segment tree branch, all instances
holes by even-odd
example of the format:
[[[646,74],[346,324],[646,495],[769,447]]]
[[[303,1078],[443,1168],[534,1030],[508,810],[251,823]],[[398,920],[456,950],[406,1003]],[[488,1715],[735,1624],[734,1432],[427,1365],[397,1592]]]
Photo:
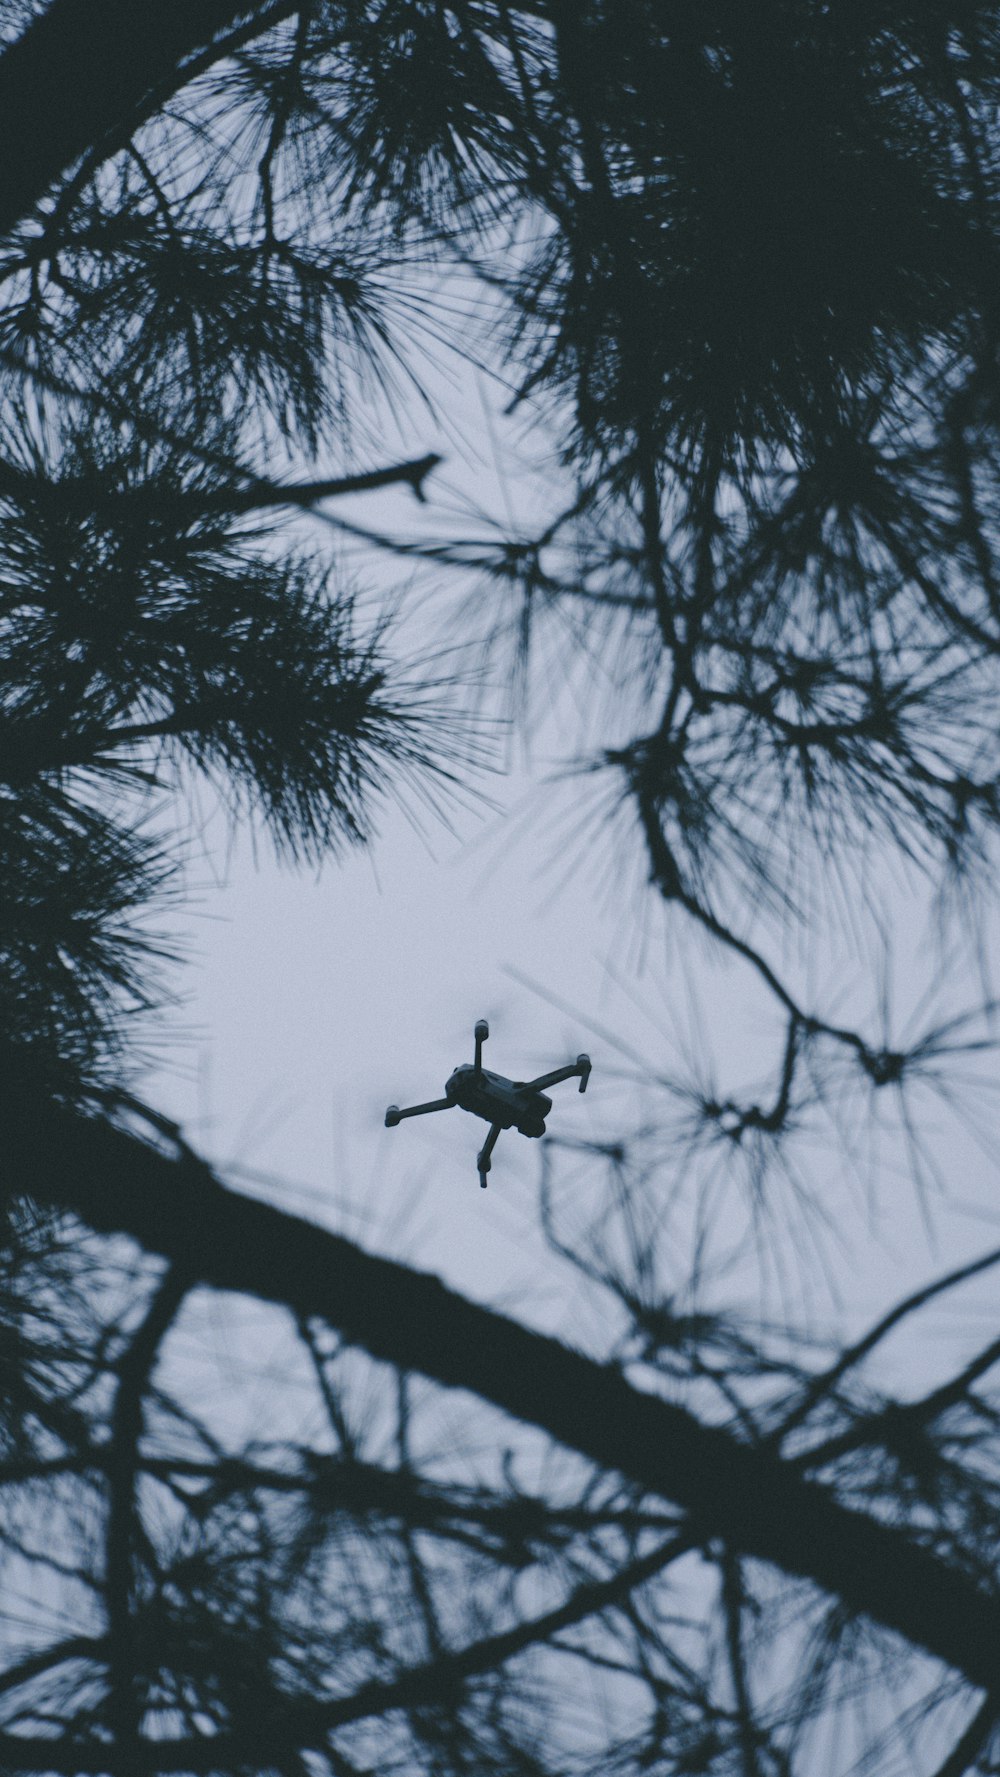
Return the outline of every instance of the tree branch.
[[[106,1537],[105,1589],[109,1655],[110,1699],[120,1758],[128,1759],[140,1744],[141,1709],[135,1690],[132,1631],[132,1581],[136,1475],[139,1467],[138,1449],[142,1431],[144,1393],[162,1342],[184,1298],[190,1279],[174,1265],[159,1283],[146,1314],[119,1363],[117,1392],[111,1424],[112,1437],[106,1463],[109,1498]]]
[[[297,1315],[321,1316],[376,1359],[421,1372],[444,1386],[463,1388],[593,1460],[684,1507],[700,1537],[721,1536],[733,1550],[765,1560],[818,1586],[961,1671],[974,1683],[988,1689],[1000,1667],[1000,1602],[899,1532],[842,1507],[823,1487],[802,1478],[774,1453],[740,1443],[727,1431],[704,1426],[686,1410],[635,1389],[614,1369],[461,1297],[436,1278],[366,1253],[345,1238],[226,1189],[207,1166],[160,1134],[157,1148],[104,1120],[22,1105],[8,1116],[6,1188],[64,1208],[99,1232],[128,1234],[146,1249],[180,1263],[195,1281],[285,1304]]]
[[[111,154],[149,113],[189,79],[188,58],[238,20],[264,13],[263,26],[275,22],[275,6],[236,0],[126,0],[55,0],[0,57],[0,235],[28,216],[58,178],[84,154],[106,142]],[[299,0],[289,0],[284,12],[294,12]]]
[[[424,501],[423,483],[426,477],[443,459],[436,453],[429,453],[422,457],[381,469],[306,483],[283,485],[256,479],[248,489],[232,492],[220,491],[216,503],[227,510],[248,511],[279,506],[292,506],[307,509],[328,498],[369,491],[402,482],[408,483],[419,500]],[[213,504],[212,495],[201,503]]]
[[[210,1773],[276,1754],[287,1757],[292,1746],[322,1747],[329,1733],[359,1720],[454,1699],[464,1680],[492,1670],[531,1646],[552,1639],[560,1630],[627,1600],[630,1593],[688,1550],[691,1540],[676,1533],[606,1579],[584,1581],[560,1604],[538,1616],[526,1618],[507,1629],[415,1665],[394,1678],[369,1681],[347,1696],[292,1706],[277,1717],[269,1731],[256,1722],[251,1732],[205,1735],[193,1739],[148,1741],[134,1748],[133,1772]],[[6,1770],[34,1770],[74,1773],[74,1777],[106,1772],[109,1762],[107,1745],[73,1745],[69,1764],[57,1741],[0,1734],[0,1753]]]

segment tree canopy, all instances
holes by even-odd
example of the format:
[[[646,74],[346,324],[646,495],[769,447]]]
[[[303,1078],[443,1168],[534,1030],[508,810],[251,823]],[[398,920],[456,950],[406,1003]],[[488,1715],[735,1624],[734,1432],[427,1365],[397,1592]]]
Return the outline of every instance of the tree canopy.
[[[861,922],[893,867],[920,874],[950,930],[988,902],[1000,815],[997,291],[1000,17],[991,5],[800,0],[544,0],[359,0],[155,6],[52,0],[13,8],[0,61],[0,1040],[7,1177],[0,1258],[0,1553],[10,1602],[0,1633],[0,1764],[36,1773],[465,1771],[774,1774],[910,1760],[949,1775],[996,1768],[998,1590],[996,1333],[919,1395],[895,1392],[878,1365],[895,1332],[994,1273],[991,1248],[880,1308],[869,1329],[831,1352],[802,1310],[754,1321],[701,1284],[719,1243],[720,1176],[763,1218],[821,1122],[851,1161],[853,1124],[890,1103],[908,1191],[921,1193],[919,1122],[929,1098],[992,1052],[992,1003],[925,1016],[908,1036],[875,1018],[848,1022],[789,959],[788,933],[808,944],[837,899]],[[380,803],[403,785],[438,806],[490,759],[490,727],[448,657],[406,663],[328,547],[339,496],[397,483],[431,506],[413,536],[366,535],[380,557],[494,589],[485,649],[521,683],[547,628],[569,638],[559,671],[600,656],[614,690],[589,690],[592,735],[579,770],[613,809],[670,918],[746,970],[783,1024],[772,1077],[750,1091],[720,1085],[694,1054],[660,1081],[660,1119],[574,1153],[545,1148],[539,1209],[548,1247],[601,1305],[607,1343],[588,1356],[228,1186],[137,1090],[137,1065],[171,968],[158,918],[181,883],[175,806],[196,774],[295,862],[371,841]],[[380,417],[422,396],[448,339],[444,303],[462,305],[462,349],[489,359],[554,460],[545,519],[434,533],[434,452],[386,461]],[[191,1359],[208,1297],[253,1300],[301,1410],[239,1436],[201,1413]],[[568,1218],[558,1173],[585,1167],[593,1219]]]

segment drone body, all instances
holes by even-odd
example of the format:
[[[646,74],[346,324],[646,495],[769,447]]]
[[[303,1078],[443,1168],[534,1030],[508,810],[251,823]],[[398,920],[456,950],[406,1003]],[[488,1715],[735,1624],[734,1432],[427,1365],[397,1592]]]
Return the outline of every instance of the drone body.
[[[545,1119],[552,1106],[552,1100],[526,1082],[512,1081],[494,1072],[481,1068],[478,1073],[473,1064],[463,1064],[454,1070],[445,1087],[446,1095],[463,1109],[499,1125],[502,1130],[515,1127],[525,1136],[539,1136],[544,1133]]]
[[[586,1090],[591,1068],[589,1056],[580,1053],[575,1063],[554,1070],[529,1082],[512,1080],[482,1067],[482,1045],[489,1035],[488,1023],[481,1019],[475,1026],[475,1061],[457,1066],[445,1084],[445,1098],[405,1109],[390,1104],[385,1115],[385,1125],[392,1128],[404,1118],[457,1106],[490,1122],[490,1132],[477,1159],[480,1185],[486,1187],[492,1152],[499,1135],[504,1129],[515,1128],[526,1137],[541,1137],[545,1131],[545,1119],[553,1104],[541,1088],[571,1077],[580,1077],[580,1093]]]

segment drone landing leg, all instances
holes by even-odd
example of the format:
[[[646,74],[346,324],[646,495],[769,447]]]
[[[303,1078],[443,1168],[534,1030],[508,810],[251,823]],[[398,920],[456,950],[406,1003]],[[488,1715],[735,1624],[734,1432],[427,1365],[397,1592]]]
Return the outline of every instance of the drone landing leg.
[[[494,1123],[477,1158],[477,1165],[479,1173],[479,1180],[481,1188],[487,1188],[487,1174],[491,1167],[491,1155],[503,1126],[498,1123]]]

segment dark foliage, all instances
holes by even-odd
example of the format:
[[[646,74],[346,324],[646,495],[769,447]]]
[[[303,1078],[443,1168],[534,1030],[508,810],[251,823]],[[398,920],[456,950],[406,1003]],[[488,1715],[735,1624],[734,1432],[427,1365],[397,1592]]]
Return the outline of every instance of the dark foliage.
[[[882,1360],[892,1340],[995,1276],[995,1250],[941,1274],[839,1345],[815,1329],[810,1242],[823,1222],[849,1247],[858,1134],[890,1107],[908,1200],[926,1209],[933,1162],[918,1137],[934,1102],[993,1052],[992,1009],[926,999],[908,1030],[883,1010],[849,1023],[778,944],[865,919],[895,871],[920,872],[948,917],[992,883],[1000,802],[996,680],[1000,643],[998,314],[1000,18],[990,5],[799,0],[545,0],[379,0],[131,9],[132,54],[110,66],[119,1],[57,0],[11,10],[0,71],[0,1046],[8,1181],[0,1233],[0,1763],[40,1773],[598,1773],[772,1777],[848,1768],[996,1770],[998,1343],[993,1329],[928,1386],[900,1391]],[[454,791],[485,754],[446,657],[405,667],[329,544],[337,493],[399,481],[421,496],[435,457],[386,465],[380,434],[450,335],[440,291],[460,291],[466,349],[493,353],[559,463],[548,515],[534,528],[366,539],[417,570],[491,586],[489,650],[522,689],[541,660],[549,694],[586,684],[589,723],[576,784],[623,822],[670,920],[755,980],[778,1037],[769,1077],[730,1087],[696,1042],[653,1080],[642,1126],[544,1156],[540,1213],[550,1252],[598,1311],[603,1343],[593,1362],[335,1237],[228,1191],[167,1122],[135,1101],[132,1070],[169,978],[164,916],[184,865],[180,791],[197,775],[297,861],[367,840],[394,784]],[[245,1300],[286,1384],[265,1425],[206,1358],[205,1317]],[[725,1298],[737,1246],[799,1274],[769,1317]]]

